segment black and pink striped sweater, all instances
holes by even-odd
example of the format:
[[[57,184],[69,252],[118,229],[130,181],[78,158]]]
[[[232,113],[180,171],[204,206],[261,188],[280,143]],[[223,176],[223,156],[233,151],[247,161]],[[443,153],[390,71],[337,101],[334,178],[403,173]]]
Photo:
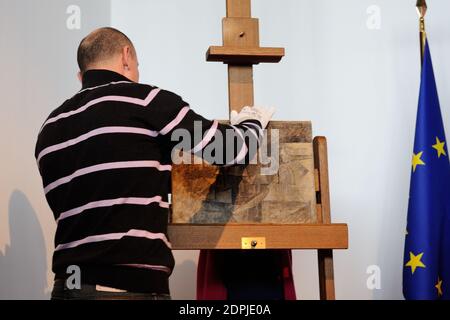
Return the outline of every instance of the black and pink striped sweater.
[[[46,198],[56,220],[57,225],[52,269],[57,279],[66,278],[68,266],[75,265],[80,267],[82,282],[102,285],[137,292],[169,293],[168,278],[175,266],[167,231],[171,174],[171,151],[177,142],[172,140],[172,133],[179,128],[191,132],[200,125],[203,134],[197,139],[192,137],[192,152],[199,153],[214,142],[219,134],[226,138],[225,131],[234,130],[241,139],[233,139],[231,160],[225,157],[215,165],[229,165],[245,158],[249,159],[250,140],[253,136],[258,143],[262,135],[259,121],[248,121],[235,126],[230,126],[206,119],[195,113],[178,95],[152,86],[135,83],[115,72],[104,70],[90,70],[83,75],[83,89],[51,113],[41,128],[37,141],[35,154],[42,179]],[[230,141],[225,141],[223,153],[231,150],[225,150]]]

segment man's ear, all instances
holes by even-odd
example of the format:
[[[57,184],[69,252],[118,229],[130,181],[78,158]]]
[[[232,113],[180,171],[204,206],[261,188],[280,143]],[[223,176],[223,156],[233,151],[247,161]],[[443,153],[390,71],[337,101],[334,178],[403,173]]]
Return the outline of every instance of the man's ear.
[[[131,48],[128,46],[124,46],[122,49],[122,64],[124,68],[124,69],[129,67],[131,56]]]
[[[77,74],[77,77],[80,82],[82,82],[82,74],[80,70]]]

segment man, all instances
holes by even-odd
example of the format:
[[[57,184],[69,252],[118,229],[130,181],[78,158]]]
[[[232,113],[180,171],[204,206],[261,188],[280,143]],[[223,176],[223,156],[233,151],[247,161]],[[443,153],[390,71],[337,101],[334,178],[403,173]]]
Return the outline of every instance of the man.
[[[222,154],[232,154],[232,158],[212,162],[217,165],[231,165],[251,157],[248,151],[252,139],[258,141],[274,111],[255,107],[246,107],[239,114],[233,113],[232,127],[207,120],[196,113],[176,94],[153,86],[139,84],[138,58],[133,45],[126,35],[113,28],[102,28],[94,31],[81,41],[78,50],[79,77],[83,88],[50,114],[39,132],[35,153],[42,179],[46,198],[57,222],[52,270],[56,274],[52,299],[107,299],[112,298],[135,299],[170,299],[168,280],[174,266],[174,260],[167,234],[172,150],[178,141],[171,141],[172,133],[180,128],[192,134],[192,152],[198,154],[221,136],[226,138],[226,130],[232,130],[235,134],[236,145],[226,141]],[[75,266],[80,269],[81,287],[76,289],[67,280]],[[193,133],[198,126],[202,132],[198,142]]]

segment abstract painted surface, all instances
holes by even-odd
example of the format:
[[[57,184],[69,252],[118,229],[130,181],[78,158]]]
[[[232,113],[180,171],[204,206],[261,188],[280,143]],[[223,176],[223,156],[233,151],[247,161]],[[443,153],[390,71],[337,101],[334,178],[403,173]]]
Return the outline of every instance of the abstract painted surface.
[[[260,169],[270,167],[266,160],[262,162],[259,156],[257,164],[242,165],[225,168],[218,167],[207,164],[194,164],[174,165],[172,175],[172,223],[217,224],[232,223],[279,223],[283,224],[310,223],[316,222],[316,209],[314,179],[314,165],[311,126],[311,122],[275,121],[270,123],[267,137],[268,149],[273,151],[269,154],[270,161],[276,161],[279,165],[273,173],[268,175],[262,174]],[[272,133],[271,129],[278,130],[279,146],[276,150],[272,148]]]

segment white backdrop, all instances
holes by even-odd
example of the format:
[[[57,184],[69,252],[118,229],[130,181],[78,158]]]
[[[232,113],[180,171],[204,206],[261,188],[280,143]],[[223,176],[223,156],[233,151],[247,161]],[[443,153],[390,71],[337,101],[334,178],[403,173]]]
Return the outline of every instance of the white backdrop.
[[[39,129],[49,113],[78,90],[80,85],[77,79],[76,50],[81,38],[92,29],[110,23],[110,2],[106,0],[84,0],[80,1],[60,0],[0,0],[0,120],[0,148],[1,152],[0,187],[0,299],[47,299],[51,290],[52,274],[50,270],[55,226],[53,216],[45,200],[40,178],[34,158],[34,147]],[[81,22],[80,29],[68,29],[66,20],[72,16],[66,13],[67,8],[75,4],[81,8]]]
[[[401,277],[411,156],[419,85],[418,23],[413,0],[279,0],[253,0],[253,16],[260,18],[261,45],[285,47],[287,55],[281,64],[262,64],[255,68],[255,99],[257,104],[277,106],[276,120],[313,120],[314,135],[324,135],[328,137],[332,212],[332,221],[349,223],[350,250],[335,252],[335,272],[337,299],[401,299]],[[3,121],[0,138],[2,154],[0,193],[0,298],[47,297],[52,275],[49,269],[53,244],[54,221],[45,202],[32,155],[36,134],[45,116],[79,87],[74,77],[76,69],[75,52],[79,39],[96,26],[109,24],[122,30],[134,41],[140,57],[141,80],[179,93],[201,114],[210,118],[224,118],[228,115],[226,65],[204,62],[205,51],[209,45],[221,44],[221,19],[225,14],[225,0],[218,0],[42,1],[30,8],[32,1],[0,0],[0,29],[2,54],[0,80],[2,95],[0,111]],[[427,26],[444,120],[449,136],[450,94],[447,85],[450,74],[450,23],[446,14],[450,9],[450,2],[443,0],[428,1]],[[174,299],[193,299],[195,295],[195,274],[198,251],[175,252],[177,264],[171,280],[171,289]],[[318,299],[317,261],[315,252],[294,251],[294,273],[298,296],[303,299]],[[81,30],[68,30],[66,9],[72,3],[81,8]],[[367,269],[373,266],[380,269],[381,289],[369,289]]]

